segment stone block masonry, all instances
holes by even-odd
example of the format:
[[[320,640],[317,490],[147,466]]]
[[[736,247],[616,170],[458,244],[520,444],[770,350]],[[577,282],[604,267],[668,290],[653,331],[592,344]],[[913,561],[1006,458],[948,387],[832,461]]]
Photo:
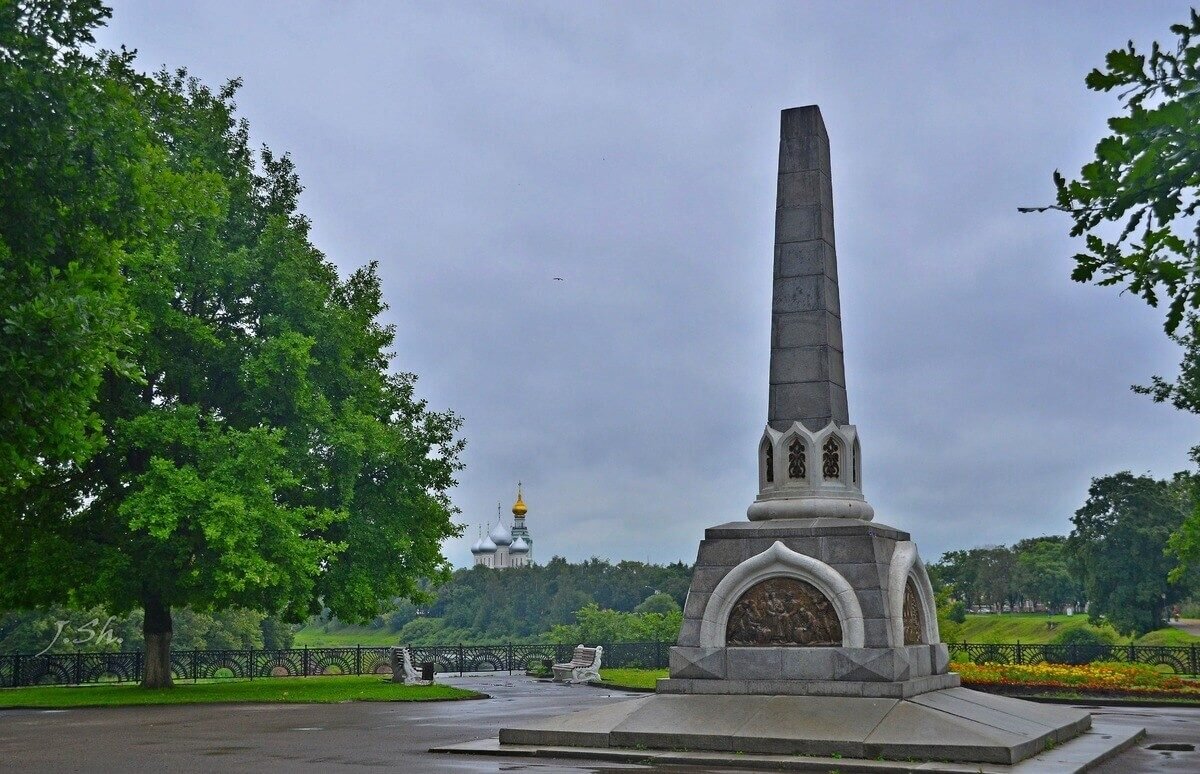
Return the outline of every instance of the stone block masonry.
[[[785,430],[796,420],[815,431],[831,423],[849,424],[843,357],[835,246],[829,141],[818,107],[810,106],[782,111],[777,187],[771,362],[768,421],[776,430]]]

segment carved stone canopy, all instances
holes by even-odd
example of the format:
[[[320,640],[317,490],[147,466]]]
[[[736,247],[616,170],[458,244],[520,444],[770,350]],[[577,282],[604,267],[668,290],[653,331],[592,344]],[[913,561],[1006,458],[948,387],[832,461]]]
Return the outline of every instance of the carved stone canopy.
[[[838,616],[830,600],[811,584],[795,578],[777,577],[759,582],[746,591],[733,606],[727,623],[726,644],[730,646],[841,646],[842,632]]]

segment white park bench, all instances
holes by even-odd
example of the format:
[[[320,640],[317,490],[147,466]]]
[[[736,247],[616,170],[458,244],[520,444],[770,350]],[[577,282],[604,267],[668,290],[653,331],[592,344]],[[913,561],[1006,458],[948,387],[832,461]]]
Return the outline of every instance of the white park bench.
[[[568,663],[554,664],[552,668],[555,681],[568,683],[600,680],[599,670],[601,665],[603,647],[599,646],[592,648],[580,644],[573,651],[572,659]]]
[[[392,648],[391,658],[393,675],[393,682],[414,683],[420,680],[420,673],[414,668],[408,646]]]

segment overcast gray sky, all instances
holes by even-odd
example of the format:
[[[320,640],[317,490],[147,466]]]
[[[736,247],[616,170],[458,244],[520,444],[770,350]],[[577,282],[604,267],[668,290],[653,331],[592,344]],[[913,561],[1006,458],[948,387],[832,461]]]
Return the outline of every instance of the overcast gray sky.
[[[468,534],[445,545],[451,561],[468,565],[475,528],[511,505],[517,479],[524,480],[537,555],[692,562],[704,527],[741,518],[756,493],[755,447],[765,422],[778,110],[819,103],[830,134],[850,416],[862,438],[865,492],[879,521],[912,531],[927,561],[950,549],[1068,531],[1091,477],[1126,469],[1163,475],[1188,467],[1187,450],[1198,440],[1196,419],[1129,392],[1130,384],[1175,372],[1179,352],[1161,333],[1161,313],[1112,289],[1073,284],[1065,216],[1017,214],[1017,206],[1050,202],[1052,169],[1076,173],[1117,108],[1116,98],[1086,91],[1083,76],[1125,41],[1167,40],[1169,24],[1186,20],[1188,3],[611,3],[119,2],[100,43],[138,48],[143,69],[186,66],[209,83],[244,77],[239,103],[257,141],[292,153],[307,189],[301,200],[319,246],[343,269],[378,259],[397,339],[397,367],[419,373],[421,395],[464,416],[468,446],[455,498]]]

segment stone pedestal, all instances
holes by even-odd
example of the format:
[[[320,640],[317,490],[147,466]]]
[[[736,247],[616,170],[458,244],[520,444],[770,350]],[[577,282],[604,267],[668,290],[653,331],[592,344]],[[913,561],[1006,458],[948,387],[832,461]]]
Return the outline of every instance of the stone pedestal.
[[[727,523],[707,529],[701,543],[678,644],[670,652],[670,677],[659,681],[655,696],[501,729],[497,751],[579,749],[579,755],[602,757],[613,748],[773,755],[836,756],[859,759],[930,759],[1011,765],[1072,739],[1091,727],[1090,713],[1077,709],[1043,705],[962,689],[938,633],[933,593],[925,569],[908,534],[887,525],[854,519],[820,518]]]
[[[678,645],[670,651],[670,678],[659,684],[660,693],[803,695],[889,697],[901,698],[959,685],[958,676],[947,673],[948,653],[938,634],[934,599],[927,573],[908,534],[884,524],[849,519],[821,518],[728,523],[707,529],[701,542]]]

